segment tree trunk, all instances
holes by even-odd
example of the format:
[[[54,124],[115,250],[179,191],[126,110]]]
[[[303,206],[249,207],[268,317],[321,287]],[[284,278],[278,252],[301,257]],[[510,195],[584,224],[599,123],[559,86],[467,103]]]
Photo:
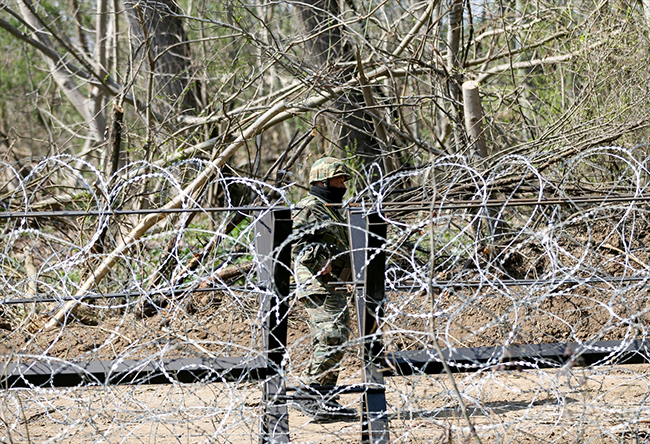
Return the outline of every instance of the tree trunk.
[[[108,18],[108,0],[97,0],[97,17],[95,43],[95,70],[100,78],[106,78],[108,73],[107,66]],[[97,87],[92,87],[91,96],[93,100],[93,113],[97,114],[101,113],[104,107],[104,94],[101,89]]]
[[[522,68],[517,71],[517,77],[520,79],[521,91],[518,95],[518,104],[522,118],[522,128],[521,139],[525,142],[535,139],[535,128],[531,123],[534,119],[532,111],[532,105],[529,100],[532,91],[535,87],[531,88],[527,80],[531,68]],[[516,22],[525,17],[526,11],[526,3],[522,0],[517,0],[515,4]],[[519,37],[516,33],[512,44],[515,51],[520,49],[522,45]]]
[[[118,105],[114,103],[113,110],[113,117],[111,127],[109,133],[109,137],[104,164],[104,172],[107,180],[118,171],[121,152],[123,117],[124,110]]]
[[[486,140],[483,128],[483,122],[481,101],[479,96],[478,83],[474,81],[468,81],[463,83],[462,87],[466,130],[470,140],[470,144],[475,154],[482,158],[487,157],[487,151]]]
[[[351,46],[343,43],[341,37],[341,31],[339,18],[341,13],[338,0],[305,0],[299,8],[300,17],[307,34],[315,37],[307,40],[304,46],[306,60],[312,64],[315,71],[321,71],[329,84],[341,82],[351,79],[354,75],[354,69],[350,67],[334,73],[325,71],[336,62],[354,60],[354,54]],[[376,135],[376,129],[372,118],[364,110],[366,104],[361,90],[351,90],[339,98],[335,104],[336,108],[347,113],[342,115],[340,131],[338,135],[339,148],[349,155],[357,156],[367,168],[374,163],[382,164],[382,151]]]
[[[345,48],[341,41],[341,29],[339,25],[338,18],[340,15],[340,9],[338,0],[305,0],[299,8],[301,20],[307,32],[316,36],[304,43],[304,49],[308,59],[314,66],[324,68],[330,63],[337,61],[344,55],[344,52],[349,52],[349,48]]]
[[[454,152],[460,151],[463,145],[463,139],[461,133],[462,109],[460,104],[461,94],[459,86],[459,81],[457,77],[460,73],[460,61],[459,56],[462,17],[463,7],[463,0],[453,0],[449,17],[449,25],[447,37],[447,70],[450,76],[448,80],[449,96],[450,100],[448,109],[455,141],[455,147]]]
[[[156,1],[148,0],[136,2],[130,0],[124,2],[133,37],[131,42],[136,58],[144,61],[143,66],[153,70],[153,75],[155,91],[152,97],[164,96],[164,101],[156,104],[161,114],[165,114],[173,109],[193,112],[197,111],[197,101],[191,83],[192,79],[190,47],[187,43],[182,21],[179,15],[179,8],[173,0],[164,0]]]

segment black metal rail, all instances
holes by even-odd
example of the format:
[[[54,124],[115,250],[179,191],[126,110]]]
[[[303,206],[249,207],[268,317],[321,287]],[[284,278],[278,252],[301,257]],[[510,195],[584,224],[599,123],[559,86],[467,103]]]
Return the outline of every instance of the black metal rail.
[[[566,365],[580,367],[602,364],[633,364],[650,363],[650,341],[638,340],[629,341],[599,341],[583,343],[520,344],[504,346],[449,349],[443,350],[443,357],[453,373],[474,372],[480,369],[509,370],[559,368]],[[405,351],[389,353],[385,356],[383,372],[385,376],[402,376],[422,373],[429,374],[440,374],[444,372],[442,361],[434,349],[430,350]]]
[[[127,385],[183,383],[232,381],[244,379],[254,379],[259,380],[265,378],[270,370],[262,357],[249,358],[243,357],[224,357],[222,358],[190,358],[157,360],[137,360],[69,362],[59,361],[52,359],[18,363],[5,362],[0,364],[0,387],[7,389],[41,387],[73,387],[85,385]]]
[[[266,380],[278,374],[276,364],[262,357],[185,358],[157,360],[87,361],[73,362],[44,359],[18,363],[7,362],[0,364],[0,387],[6,389],[40,387],[71,387],[93,385],[129,385],[209,382]],[[650,340],[632,340],[628,341],[601,341],[586,343],[554,343],[449,349],[443,350],[443,357],[453,373],[474,372],[478,370],[514,370],[559,368],[567,365],[578,367],[606,364],[650,364]],[[374,361],[374,378],[420,374],[440,374],[444,373],[441,359],[434,350],[418,350],[386,353]],[[376,380],[353,386],[338,386],[326,390],[336,393],[361,393],[379,395],[384,395],[383,383]],[[294,391],[296,387],[286,387],[284,396],[276,394],[276,399],[289,399],[285,392]],[[374,407],[372,401],[366,403],[368,408]]]

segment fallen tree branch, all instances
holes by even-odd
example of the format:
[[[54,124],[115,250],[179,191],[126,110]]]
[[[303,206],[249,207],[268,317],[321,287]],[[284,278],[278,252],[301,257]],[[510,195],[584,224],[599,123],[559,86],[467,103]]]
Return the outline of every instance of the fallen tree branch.
[[[200,284],[198,288],[200,289],[207,288],[214,285],[217,281],[231,281],[236,278],[238,278],[251,271],[255,263],[252,261],[241,264],[234,264],[224,268],[216,272],[210,277]]]
[[[500,178],[491,183],[492,189],[505,189],[512,184],[524,182],[535,178],[537,174],[575,154],[594,147],[603,146],[616,140],[626,134],[650,126],[650,118],[642,118],[604,134],[600,134],[593,137],[580,143],[566,147],[558,151],[544,152],[539,158],[531,159],[531,164],[536,165],[536,173],[529,172],[522,177],[520,174],[514,174]],[[461,182],[449,192],[455,195],[471,192],[472,193],[476,191],[476,184],[471,181],[466,182]],[[492,158],[487,158],[487,162],[495,163]]]
[[[175,277],[173,281],[175,285],[179,284],[185,281],[189,276],[202,262],[205,258],[216,246],[220,238],[229,234],[245,219],[249,216],[249,212],[245,211],[238,211],[227,223],[222,233],[217,233],[212,236],[201,252],[196,254],[179,274]],[[316,131],[314,127],[304,139],[294,154],[285,165],[285,169],[290,169],[302,153],[316,135]],[[267,200],[271,201],[277,198],[278,194],[275,189],[272,189],[264,195]],[[271,167],[268,171],[262,181],[266,181],[275,167]],[[259,197],[250,202],[250,205],[256,205],[260,201]],[[290,145],[283,155],[293,147]],[[276,187],[278,181],[276,178]]]
[[[648,265],[637,258],[630,252],[629,254],[626,254],[626,252],[607,243],[603,243],[605,244],[600,245],[600,247],[613,251],[627,257],[642,267],[642,271],[648,268]]]
[[[156,213],[147,215],[138,224],[102,262],[83,283],[75,294],[75,299],[67,302],[51,319],[44,327],[45,330],[51,330],[62,324],[72,309],[76,307],[88,292],[102,280],[120,258],[122,254],[158,222],[166,218],[167,214]],[[193,203],[191,196],[204,185],[213,174],[227,162],[228,158],[232,155],[250,139],[262,131],[267,123],[277,115],[285,111],[287,107],[284,101],[276,104],[265,113],[260,116],[245,130],[219,155],[183,190],[173,200],[163,207],[163,209],[177,209],[185,205]]]

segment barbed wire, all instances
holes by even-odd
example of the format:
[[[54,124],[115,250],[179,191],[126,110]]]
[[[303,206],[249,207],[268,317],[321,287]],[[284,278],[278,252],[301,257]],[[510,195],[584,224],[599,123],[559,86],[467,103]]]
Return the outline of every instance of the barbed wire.
[[[435,362],[434,340],[449,352],[487,348],[493,353],[487,361],[448,362],[457,373],[455,380],[479,437],[486,442],[565,441],[578,435],[584,441],[644,439],[650,410],[646,365],[625,365],[630,344],[647,343],[650,235],[648,228],[648,159],[621,147],[603,147],[578,153],[540,170],[536,159],[508,155],[484,171],[472,159],[453,156],[436,159],[434,164],[384,177],[368,172],[367,185],[345,203],[355,212],[376,213],[389,228],[380,250],[362,251],[370,259],[385,252],[385,296],[376,336],[388,352],[424,350]],[[259,310],[259,299],[271,296],[273,287],[259,280],[257,270],[270,264],[254,247],[260,238],[255,229],[270,211],[293,208],[301,191],[291,185],[275,187],[257,180],[219,174],[184,207],[169,214],[122,252],[108,275],[83,298],[75,296],[84,281],[144,215],[156,212],[202,169],[202,162],[181,162],[166,169],[142,163],[126,166],[109,179],[87,163],[68,155],[36,160],[25,177],[9,164],[3,164],[0,196],[6,212],[0,214],[0,344],[5,364],[79,365],[87,361],[160,363],[175,359],[241,357],[246,363],[265,358],[262,336],[269,313]],[[200,382],[184,383],[167,374],[167,384],[148,385],[146,377],[128,386],[94,382],[61,389],[51,375],[42,386],[4,387],[0,416],[6,442],[179,442],[258,442],[265,409],[262,380],[213,372]],[[385,378],[391,439],[405,442],[445,442],[470,436],[447,377],[415,371],[412,375]],[[293,285],[287,301],[289,337],[281,376],[289,387],[299,386],[312,342]],[[359,442],[361,423],[317,424],[297,410],[289,408],[292,439],[298,442]],[[340,403],[360,409],[364,382],[360,338],[355,325],[340,370]],[[515,347],[540,344],[579,344],[565,364],[510,358]],[[76,298],[80,304],[68,314],[64,324],[49,332],[43,326],[64,303]],[[586,349],[603,353],[594,365],[579,367]],[[250,212],[248,219],[230,230],[229,217],[238,212]],[[361,290],[363,275],[349,281]],[[647,345],[635,352],[648,358]],[[619,341],[605,347],[603,341]]]

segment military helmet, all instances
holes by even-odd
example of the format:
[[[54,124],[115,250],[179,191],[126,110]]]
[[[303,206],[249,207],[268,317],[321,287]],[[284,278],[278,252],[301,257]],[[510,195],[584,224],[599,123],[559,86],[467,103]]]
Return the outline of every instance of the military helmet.
[[[325,181],[331,178],[339,176],[344,176],[347,181],[352,177],[352,175],[348,167],[339,159],[332,157],[326,157],[316,160],[310,169],[309,182],[311,184],[318,181]]]

